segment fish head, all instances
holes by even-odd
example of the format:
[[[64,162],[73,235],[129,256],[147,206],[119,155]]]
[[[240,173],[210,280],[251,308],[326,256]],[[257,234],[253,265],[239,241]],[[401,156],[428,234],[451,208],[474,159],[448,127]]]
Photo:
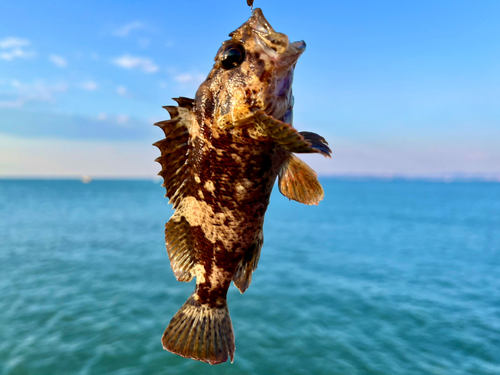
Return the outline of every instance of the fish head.
[[[291,43],[287,35],[275,31],[264,16],[261,9],[256,8],[249,19],[236,30],[229,34],[231,38],[223,43],[215,57],[215,63],[205,82],[201,85],[196,95],[197,101],[203,107],[212,111],[211,115],[219,125],[225,127],[251,120],[252,115],[257,111],[261,110],[277,119],[285,120],[293,106],[292,86],[294,69],[298,59],[305,50],[306,44],[302,41]]]

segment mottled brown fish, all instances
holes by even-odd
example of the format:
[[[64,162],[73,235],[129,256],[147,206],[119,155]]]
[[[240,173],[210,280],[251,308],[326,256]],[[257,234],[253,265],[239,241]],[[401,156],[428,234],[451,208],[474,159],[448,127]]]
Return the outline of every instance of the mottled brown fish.
[[[318,153],[328,157],[331,152],[324,138],[312,132],[299,132],[292,127],[293,98],[292,93],[293,72],[298,59],[305,49],[304,41],[290,43],[286,35],[274,31],[259,9],[255,9],[247,22],[230,34],[231,39],[224,42],[217,53],[213,68],[196,93],[195,99],[177,98],[178,106],[166,106],[172,120],[157,123],[164,131],[166,138],[154,144],[160,149],[161,174],[169,199],[176,211],[166,225],[165,235],[167,251],[173,271],[178,281],[188,282],[196,277],[196,290],[173,318],[163,334],[162,341],[164,349],[182,356],[214,364],[225,362],[229,356],[233,362],[235,347],[233,330],[226,300],[227,291],[232,280],[242,294],[248,288],[257,265],[263,243],[263,221],[275,180],[279,176],[279,188],[282,194],[289,198],[305,204],[318,204],[323,197],[323,190],[313,170],[292,153]]]

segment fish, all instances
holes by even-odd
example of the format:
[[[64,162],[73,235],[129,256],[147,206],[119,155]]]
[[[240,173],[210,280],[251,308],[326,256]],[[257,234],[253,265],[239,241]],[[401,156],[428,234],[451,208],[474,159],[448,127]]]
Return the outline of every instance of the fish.
[[[313,170],[294,153],[317,153],[331,158],[331,151],[325,139],[316,133],[296,130],[293,126],[293,105],[292,84],[295,65],[307,46],[303,41],[291,43],[286,35],[275,31],[266,19],[261,9],[256,7],[249,19],[229,35],[230,39],[223,42],[215,56],[213,68],[198,89],[194,99],[183,97],[176,98],[177,106],[164,106],[170,115],[171,119],[156,123],[164,132],[165,138],[155,143],[162,155],[155,160],[161,164],[160,175],[174,213],[165,226],[165,243],[172,270],[178,282],[188,282],[196,277],[196,289],[171,320],[162,337],[163,348],[178,355],[211,364],[218,364],[234,358],[235,340],[226,297],[232,281],[242,294],[248,289],[257,266],[263,244],[263,223],[273,187],[278,177],[280,192],[289,199],[315,206],[323,199],[324,191]]]

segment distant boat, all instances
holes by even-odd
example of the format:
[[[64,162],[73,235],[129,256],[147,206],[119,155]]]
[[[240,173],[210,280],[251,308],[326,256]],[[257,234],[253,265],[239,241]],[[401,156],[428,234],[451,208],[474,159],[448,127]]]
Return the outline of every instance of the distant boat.
[[[81,182],[85,184],[89,184],[92,180],[92,178],[91,177],[87,175],[83,175],[81,178]]]

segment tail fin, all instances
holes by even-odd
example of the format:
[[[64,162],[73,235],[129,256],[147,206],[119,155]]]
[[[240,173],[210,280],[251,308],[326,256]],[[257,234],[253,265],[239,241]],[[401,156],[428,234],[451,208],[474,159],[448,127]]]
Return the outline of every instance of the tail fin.
[[[162,338],[163,348],[175,354],[185,357],[213,364],[218,364],[227,361],[228,355],[233,363],[235,347],[233,330],[228,308],[227,303],[221,307],[211,307],[196,301],[193,294],[180,309],[172,319],[165,331]]]

